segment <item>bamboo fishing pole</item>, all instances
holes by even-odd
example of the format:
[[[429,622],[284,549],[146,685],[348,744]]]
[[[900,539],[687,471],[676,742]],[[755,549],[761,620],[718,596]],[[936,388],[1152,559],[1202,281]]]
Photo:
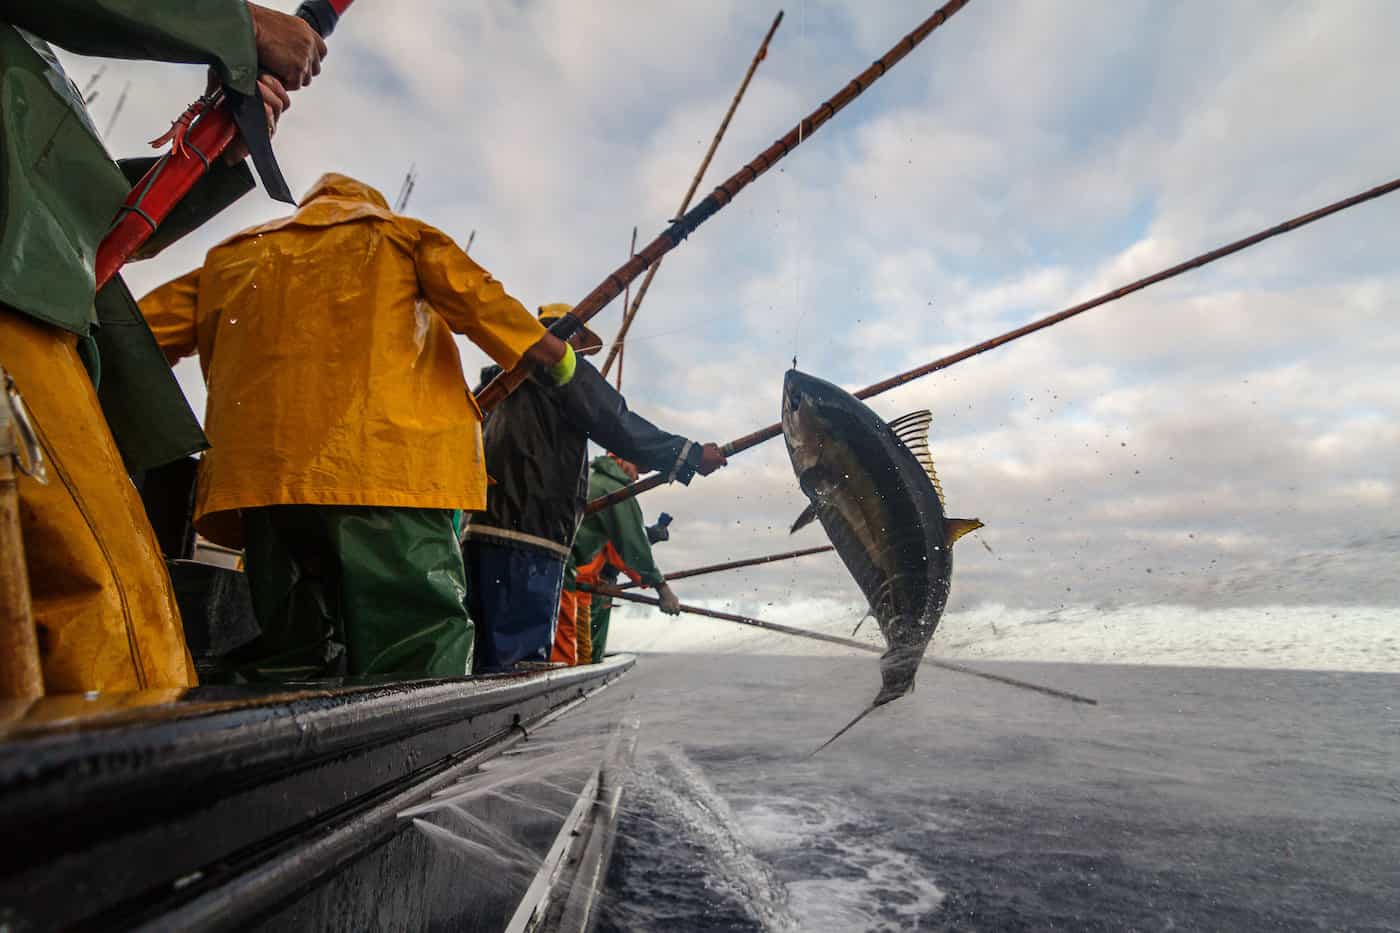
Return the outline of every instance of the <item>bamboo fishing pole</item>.
[[[1064,321],[1068,319],[1270,239],[1400,189],[1400,177],[1388,182],[1295,217],[1152,274],[944,357],[868,386],[854,393],[857,398],[867,399]],[[595,512],[666,483],[665,474],[656,474],[589,502],[588,512]],[[775,423],[729,442],[721,448],[727,458],[756,446],[782,434],[781,423]]]
[[[834,551],[834,546],[814,547],[709,565],[666,574],[666,581],[671,581],[782,561]],[[624,590],[630,590],[640,585],[629,581],[617,588]]]
[[[706,172],[717,149],[760,63],[766,58],[769,45],[784,16],[780,9],[749,65],[722,121],[674,216],[679,217],[685,213]],[[613,345],[601,368],[602,375],[606,377],[615,358],[621,370],[626,337],[652,282],[662,265],[659,260],[649,269],[638,290],[635,301],[630,303],[624,298],[624,316]]]
[[[884,653],[880,646],[852,639],[783,625],[745,616],[681,604],[679,608],[682,612],[746,625],[780,633],[844,646],[868,652]],[[964,665],[925,656],[921,661],[928,665],[1088,705],[1099,705],[1097,700],[1086,696],[972,668]],[[646,605],[660,606],[659,599],[629,592],[601,584],[596,585],[578,584],[580,590]]]
[[[625,355],[625,321],[624,326],[619,332],[614,341],[613,349],[616,353],[618,366],[616,380],[616,386],[619,392],[622,390],[623,366]],[[629,260],[635,256],[638,227],[634,224],[629,251]],[[628,308],[630,301],[630,282],[624,292],[623,308]],[[659,265],[659,263],[648,272],[648,280]],[[606,378],[607,370],[605,366],[601,374]]]
[[[699,226],[734,200],[738,193],[780,161],[892,68],[949,18],[964,7],[970,0],[949,0],[941,8],[902,39],[888,52],[697,204],[676,220],[633,258],[608,276],[549,329],[560,340],[565,340],[622,292],[625,287],[677,246]],[[522,363],[512,370],[497,375],[478,396],[479,405],[484,411],[492,408],[528,378],[529,366]]]

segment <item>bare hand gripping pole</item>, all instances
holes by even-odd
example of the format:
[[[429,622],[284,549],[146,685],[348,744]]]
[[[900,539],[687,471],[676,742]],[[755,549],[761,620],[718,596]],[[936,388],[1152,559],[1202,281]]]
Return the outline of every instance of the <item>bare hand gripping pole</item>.
[[[907,55],[950,17],[964,7],[969,0],[951,0],[825,103],[686,213],[624,265],[615,271],[550,328],[550,332],[564,341],[623,291],[625,287],[677,246],[692,232],[734,199],[738,193],[797,147]],[[489,411],[525,380],[529,371],[528,364],[522,364],[492,380],[477,397],[482,410]]]
[[[1349,197],[1290,219],[1145,277],[952,354],[876,383],[854,393],[858,399],[867,399],[1073,317],[1265,241],[1352,207],[1400,189],[1400,177]],[[665,484],[664,476],[656,474],[588,503],[588,512],[594,512]],[[747,450],[781,434],[781,423],[776,423],[727,443],[722,449],[726,457]]]

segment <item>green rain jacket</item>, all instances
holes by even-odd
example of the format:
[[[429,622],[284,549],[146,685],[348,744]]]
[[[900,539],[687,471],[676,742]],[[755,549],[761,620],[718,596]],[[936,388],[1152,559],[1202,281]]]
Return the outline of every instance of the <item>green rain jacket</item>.
[[[115,164],[106,151],[75,86],[67,77],[48,43],[85,55],[212,65],[227,85],[243,93],[256,93],[257,63],[251,19],[244,0],[0,0],[0,304],[95,342],[99,368],[87,340],[82,341],[108,422],[130,470],[149,468],[209,446],[125,284],[117,278],[95,296],[95,252],[132,185],[155,161],[149,158]],[[175,210],[136,258],[147,258],[201,224],[253,188],[246,164],[230,168],[219,163]]]
[[[565,589],[574,589],[576,569],[594,561],[609,541],[632,571],[640,575],[640,581],[644,586],[657,587],[666,580],[655,564],[641,509],[636,499],[632,498],[600,511],[588,514],[583,521],[575,538],[565,577]],[[588,495],[590,500],[609,494],[629,484],[629,477],[611,457],[601,456],[593,460]]]

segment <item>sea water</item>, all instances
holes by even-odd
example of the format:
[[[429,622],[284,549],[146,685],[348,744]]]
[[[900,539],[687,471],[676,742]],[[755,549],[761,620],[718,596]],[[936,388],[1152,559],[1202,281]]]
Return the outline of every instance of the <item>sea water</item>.
[[[607,721],[614,703],[628,702],[644,716],[635,779],[629,790],[600,929],[621,933],[646,930],[1235,930],[1400,929],[1400,678],[1390,673],[1145,665],[977,662],[994,671],[1098,697],[1098,707],[1078,705],[932,668],[922,671],[916,693],[887,705],[815,758],[810,753],[865,703],[878,681],[875,658],[853,655],[803,656],[732,650],[643,655],[632,673],[578,713],[577,728]]]

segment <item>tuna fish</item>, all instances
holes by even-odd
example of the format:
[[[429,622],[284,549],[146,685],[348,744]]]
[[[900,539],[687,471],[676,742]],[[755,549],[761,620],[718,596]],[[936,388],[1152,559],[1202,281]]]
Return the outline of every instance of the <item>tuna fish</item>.
[[[963,535],[982,526],[980,520],[945,518],[942,493],[928,447],[927,432],[933,418],[928,410],[914,412],[886,424],[869,407],[841,388],[793,369],[784,382],[782,427],[797,481],[811,502],[792,528],[794,532],[816,518],[866,598],[888,648],[881,658],[881,688],[870,706],[823,745],[829,744],[878,707],[912,691],[917,670],[946,605],[952,573],[952,545]]]

